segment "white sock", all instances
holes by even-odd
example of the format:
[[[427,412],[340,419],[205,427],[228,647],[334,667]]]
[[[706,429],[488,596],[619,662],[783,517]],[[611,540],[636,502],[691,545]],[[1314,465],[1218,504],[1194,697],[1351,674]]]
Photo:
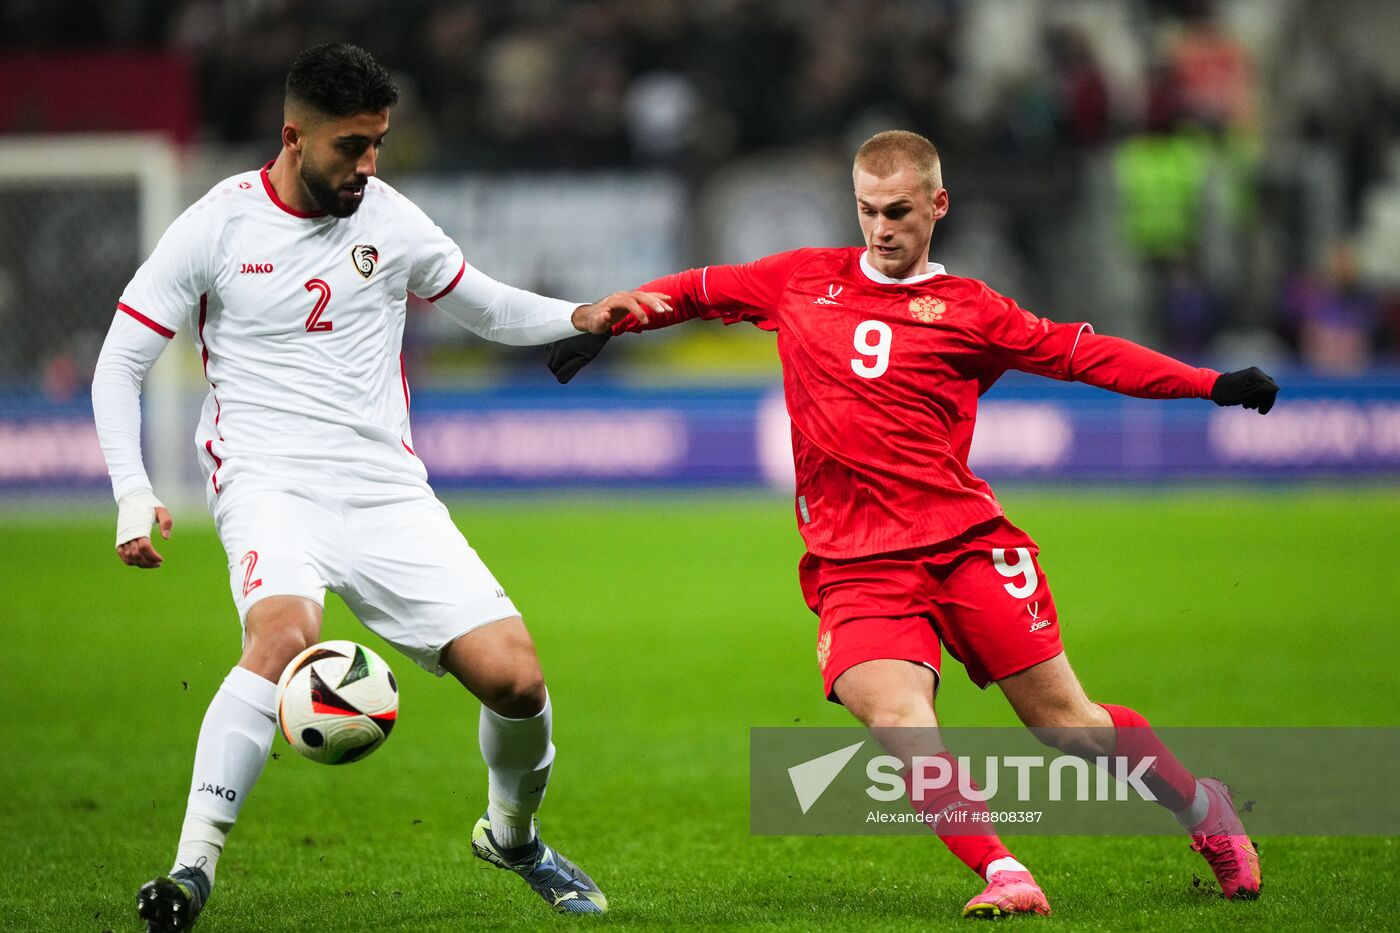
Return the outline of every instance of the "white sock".
[[[493,837],[503,848],[514,848],[528,844],[534,837],[533,817],[539,808],[544,796],[555,753],[551,740],[552,711],[547,693],[545,705],[537,715],[523,719],[513,719],[501,716],[483,705],[480,718],[479,742],[482,755],[488,767],[488,813]]]
[[[1201,783],[1197,780],[1193,802],[1186,809],[1172,814],[1178,823],[1189,831],[1204,820],[1208,813],[1210,800],[1208,794]]]
[[[190,793],[173,871],[183,866],[198,867],[213,881],[217,864],[229,831],[268,758],[276,731],[274,706],[277,686],[246,669],[235,667],[225,679],[208,707],[198,738]]]
[[[988,864],[985,873],[985,878],[988,882],[996,872],[1005,871],[1011,871],[1028,872],[1028,870],[1024,865],[1014,858],[1010,857],[1003,857],[994,860]]]

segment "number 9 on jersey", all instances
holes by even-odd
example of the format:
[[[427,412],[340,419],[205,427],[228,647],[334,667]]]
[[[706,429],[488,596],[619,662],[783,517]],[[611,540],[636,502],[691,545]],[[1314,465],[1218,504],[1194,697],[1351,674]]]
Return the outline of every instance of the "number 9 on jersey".
[[[878,378],[887,371],[892,340],[892,330],[888,324],[877,320],[868,320],[859,324],[854,333],[854,347],[857,352],[868,358],[852,358],[851,363],[852,370],[859,376],[866,378]]]

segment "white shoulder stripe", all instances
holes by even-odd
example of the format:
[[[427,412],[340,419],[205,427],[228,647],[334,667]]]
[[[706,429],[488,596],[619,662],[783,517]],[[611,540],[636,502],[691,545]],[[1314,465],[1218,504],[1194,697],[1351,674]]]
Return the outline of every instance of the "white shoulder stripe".
[[[1081,337],[1086,332],[1091,333],[1095,333],[1092,325],[1086,322],[1082,324],[1077,333],[1067,361],[1067,370],[1072,366],[1073,357]]]

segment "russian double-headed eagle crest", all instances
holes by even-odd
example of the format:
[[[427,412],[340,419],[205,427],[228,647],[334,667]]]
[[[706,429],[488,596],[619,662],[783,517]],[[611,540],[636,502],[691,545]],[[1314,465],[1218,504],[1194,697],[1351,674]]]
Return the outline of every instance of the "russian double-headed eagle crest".
[[[923,323],[932,323],[941,320],[946,310],[945,302],[932,296],[920,296],[911,300],[909,307],[911,315],[917,320]]]

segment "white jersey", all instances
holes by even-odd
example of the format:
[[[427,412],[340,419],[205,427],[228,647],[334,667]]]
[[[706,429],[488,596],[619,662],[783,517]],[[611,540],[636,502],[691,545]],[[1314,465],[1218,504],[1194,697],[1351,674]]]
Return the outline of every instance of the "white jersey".
[[[407,483],[426,488],[426,471],[414,452],[409,420],[410,398],[401,352],[408,292],[432,301],[470,329],[503,343],[544,343],[575,334],[570,319],[576,303],[547,299],[501,285],[467,265],[459,248],[417,206],[378,179],[370,178],[357,213],[345,218],[297,211],[280,201],[268,177],[268,167],[223,180],[175,221],[123,292],[111,333],[94,381],[94,405],[117,496],[149,482],[131,464],[129,412],[114,402],[113,363],[141,352],[121,352],[155,333],[167,339],[183,326],[191,329],[210,387],[195,438],[210,500],[244,476],[257,476],[283,484],[352,481]],[[134,321],[150,332],[132,335]]]

